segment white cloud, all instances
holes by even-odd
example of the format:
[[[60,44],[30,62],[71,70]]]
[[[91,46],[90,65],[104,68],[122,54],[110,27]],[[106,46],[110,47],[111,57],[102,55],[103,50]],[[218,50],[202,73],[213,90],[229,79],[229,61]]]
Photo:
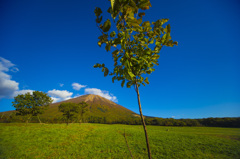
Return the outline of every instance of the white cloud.
[[[59,84],[61,88],[62,87],[65,85],[61,83]]]
[[[86,85],[82,85],[78,83],[72,83],[72,86],[74,90],[80,90],[82,88],[86,87]]]
[[[32,94],[34,90],[18,90],[19,91],[15,91],[13,94],[13,98],[14,97],[20,94],[25,94],[29,92],[31,94]]]
[[[1,57],[0,58],[0,71],[4,71],[8,72],[10,70],[8,69],[12,67],[16,65],[14,64],[10,61]]]
[[[16,64],[10,63],[12,62],[1,57],[0,58],[0,99],[3,98],[12,98],[14,93],[19,90],[19,83],[13,80],[10,79],[12,78],[9,74],[5,73],[10,71],[8,70],[11,69]],[[18,70],[15,66],[14,69],[15,71]]]
[[[74,94],[73,93],[66,90],[60,90],[52,89],[54,90],[49,90],[48,93],[54,101],[52,102],[54,103],[59,102],[65,100],[71,99],[73,97],[70,97]]]
[[[20,94],[24,94],[28,92],[32,93],[34,91],[32,90],[19,90],[19,83],[11,79],[12,77],[12,76],[6,73],[10,71],[13,72],[18,72],[19,70],[16,66],[15,68],[15,64],[14,64],[10,61],[1,57],[0,58],[0,99],[3,98],[13,98],[18,95]]]
[[[93,94],[101,96],[114,102],[117,102],[118,101],[116,96],[115,96],[107,91],[102,90],[95,88],[86,88],[85,90],[85,94]]]
[[[49,90],[48,93],[50,96],[62,98],[66,98],[71,97],[73,93],[66,90],[60,90],[52,89],[54,90]]]
[[[61,98],[59,98],[51,97],[53,101],[52,103],[56,103],[61,101]]]

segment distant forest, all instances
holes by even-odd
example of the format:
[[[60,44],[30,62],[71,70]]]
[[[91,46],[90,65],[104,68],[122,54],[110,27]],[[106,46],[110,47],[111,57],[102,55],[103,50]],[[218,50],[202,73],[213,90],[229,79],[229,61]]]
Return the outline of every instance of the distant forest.
[[[240,117],[234,117],[230,118],[230,117],[218,118],[214,118],[192,119],[181,119],[165,118],[149,117],[145,117],[145,121],[147,125],[169,126],[196,126],[201,127],[199,126],[216,127],[233,127],[240,128]],[[106,117],[88,116],[88,117],[83,118],[82,122],[85,123],[92,123],[113,124],[118,124],[137,125],[141,125],[141,119],[138,117],[130,117],[126,119],[122,119],[114,120],[111,119]],[[24,118],[23,116],[19,116],[14,113],[10,114],[2,114],[4,113],[0,114],[0,123],[10,123],[21,122],[25,122]],[[63,117],[50,117],[48,118],[41,118],[42,123],[65,123],[66,119]],[[30,122],[35,123],[39,122],[39,121],[36,116],[33,116]],[[70,123],[77,123],[77,120],[73,119]]]

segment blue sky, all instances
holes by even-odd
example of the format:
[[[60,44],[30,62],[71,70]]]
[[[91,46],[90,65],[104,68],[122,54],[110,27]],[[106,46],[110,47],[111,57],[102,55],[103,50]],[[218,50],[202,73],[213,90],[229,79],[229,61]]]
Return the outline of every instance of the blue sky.
[[[100,33],[95,23],[94,7],[100,7],[104,12],[110,5],[107,0],[86,1],[40,0],[33,1],[29,0],[20,1],[14,0],[1,0],[0,5],[0,111],[14,110],[11,103],[14,95],[35,90],[46,92],[57,101],[63,100],[90,93],[99,94],[138,113],[137,97],[134,89],[122,88],[119,82],[112,83],[111,77],[104,77],[100,69],[93,69],[94,63],[103,63],[112,68],[112,63],[111,53],[105,51],[103,47],[98,47],[97,43]],[[155,21],[161,18],[169,18],[172,39],[178,41],[179,45],[172,48],[168,47],[163,48],[160,53],[159,65],[149,77],[150,84],[144,87],[139,87],[144,115],[168,118],[236,117],[240,117],[240,46],[239,42],[240,32],[240,2],[236,0],[187,0],[183,1],[175,0],[169,1],[151,0],[152,6],[146,13],[144,20]]]

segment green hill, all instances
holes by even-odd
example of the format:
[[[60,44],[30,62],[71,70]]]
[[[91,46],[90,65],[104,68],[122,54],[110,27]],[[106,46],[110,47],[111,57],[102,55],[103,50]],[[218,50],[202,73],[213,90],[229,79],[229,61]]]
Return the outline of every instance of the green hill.
[[[89,121],[90,120],[96,120],[115,121],[124,121],[130,119],[128,118],[133,118],[138,116],[137,114],[130,110],[107,99],[102,97],[98,95],[88,94],[90,95],[85,95],[75,98],[60,102],[51,104],[44,114],[41,115],[42,118],[50,118],[54,119],[62,117],[62,113],[58,111],[58,106],[62,103],[72,102],[73,103],[79,103],[83,101],[87,103],[88,104],[87,111],[84,115],[84,119]]]
[[[83,121],[87,122],[108,123],[120,123],[128,121],[133,118],[140,117],[136,113],[126,108],[107,99],[98,95],[88,94],[89,95],[85,95],[74,98],[64,101],[56,103],[51,104],[48,108],[43,114],[39,115],[40,119],[44,122],[49,121],[47,122],[52,122],[57,123],[55,122],[63,121],[63,117],[62,112],[58,112],[58,107],[61,103],[65,103],[69,102],[74,103],[86,102],[88,105],[87,110],[84,114],[83,119]],[[9,120],[9,116],[11,117],[17,111],[8,111],[4,112],[0,112],[0,118],[6,117],[8,121]],[[33,116],[32,121],[33,122],[35,121],[38,122],[37,118]],[[16,118],[16,122],[17,121],[20,120]],[[11,121],[15,121],[14,119],[11,119]]]

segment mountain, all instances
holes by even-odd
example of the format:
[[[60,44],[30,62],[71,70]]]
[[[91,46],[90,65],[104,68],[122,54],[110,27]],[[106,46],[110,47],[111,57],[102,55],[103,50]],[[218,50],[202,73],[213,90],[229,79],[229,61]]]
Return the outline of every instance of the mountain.
[[[56,103],[50,104],[48,108],[43,114],[39,115],[39,116],[43,122],[58,122],[64,120],[62,119],[63,115],[62,112],[58,112],[58,106],[62,103],[69,103],[67,102],[75,103],[86,102],[88,105],[86,109],[88,110],[84,113],[83,120],[86,122],[108,123],[126,123],[126,121],[132,121],[132,119],[140,118],[139,117],[139,115],[132,111],[126,108],[107,99],[98,95],[88,94],[89,95],[85,95],[74,98],[64,101]],[[8,111],[4,112],[0,112],[0,121],[4,117],[8,119],[9,121],[9,117],[14,118],[16,118],[11,115],[15,114],[16,111]],[[32,117],[32,121],[38,121],[36,117]],[[10,119],[14,121],[22,120],[17,118],[15,119]]]
[[[138,117],[138,115],[134,112],[126,108],[107,99],[98,95],[88,94],[89,95],[84,95],[79,97],[56,103],[51,104],[44,114],[41,115],[41,117],[46,118],[58,118],[62,116],[62,113],[58,111],[58,107],[61,103],[65,103],[69,102],[74,103],[79,103],[83,101],[87,103],[88,104],[87,111],[84,115],[84,118],[91,120],[91,118],[100,118],[105,120],[114,121],[121,121],[126,120],[130,118]]]

